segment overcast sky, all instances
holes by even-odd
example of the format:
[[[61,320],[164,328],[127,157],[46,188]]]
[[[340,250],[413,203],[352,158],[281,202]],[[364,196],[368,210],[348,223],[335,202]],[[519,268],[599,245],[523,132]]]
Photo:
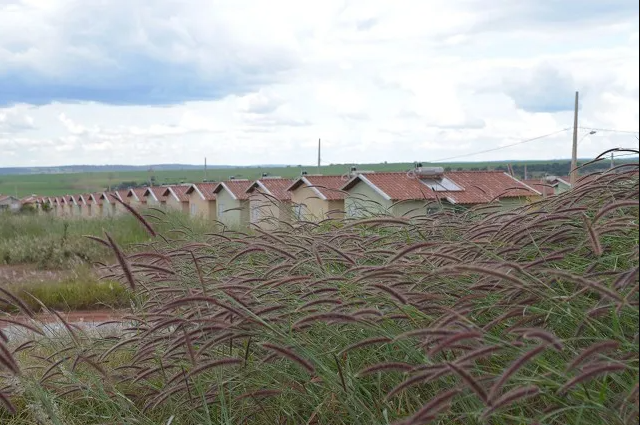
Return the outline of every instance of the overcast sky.
[[[423,0],[408,1],[198,0],[120,0],[98,1],[46,0],[0,0],[0,166],[43,166],[69,164],[100,164],[201,163],[206,155],[209,164],[315,163],[317,139],[323,139],[323,163],[440,160],[507,145],[572,126],[573,92],[581,91],[581,127],[637,131],[639,125],[638,4],[636,0]],[[460,157],[465,160],[569,158],[571,150],[571,131],[486,154]],[[593,156],[609,148],[639,146],[633,134],[600,131],[580,142],[580,157]]]

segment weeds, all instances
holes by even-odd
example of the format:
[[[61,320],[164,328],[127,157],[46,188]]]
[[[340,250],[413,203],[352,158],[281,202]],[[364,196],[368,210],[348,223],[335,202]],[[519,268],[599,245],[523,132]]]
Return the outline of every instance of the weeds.
[[[36,415],[46,415],[50,423],[99,424],[103,423],[348,424],[634,424],[638,419],[638,203],[638,176],[630,173],[604,175],[569,192],[507,213],[485,208],[458,214],[443,212],[407,221],[384,217],[356,221],[323,223],[322,227],[304,223],[265,234],[217,233],[206,236],[182,227],[177,241],[158,229],[166,224],[148,220],[160,236],[151,240],[142,254],[118,253],[118,265],[108,267],[105,273],[134,290],[134,302],[118,333],[90,336],[63,322],[67,338],[35,338],[15,353],[17,342],[0,342],[0,367],[4,367],[1,402],[14,403],[17,414],[3,413],[3,423],[37,423]]]

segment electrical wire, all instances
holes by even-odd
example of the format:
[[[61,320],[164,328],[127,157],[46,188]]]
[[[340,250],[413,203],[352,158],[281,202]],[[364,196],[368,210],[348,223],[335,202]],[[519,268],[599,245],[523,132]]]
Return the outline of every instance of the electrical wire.
[[[611,129],[602,128],[584,127],[578,127],[579,129],[595,131],[604,132],[627,133],[625,134],[637,134],[640,132],[638,131],[623,130]]]
[[[473,156],[480,154],[492,152],[523,144],[528,143],[549,137],[566,131],[571,128],[566,128],[550,133],[521,141],[512,144],[506,145],[499,147],[471,153],[450,157],[429,161],[431,163],[447,161],[466,157]]]

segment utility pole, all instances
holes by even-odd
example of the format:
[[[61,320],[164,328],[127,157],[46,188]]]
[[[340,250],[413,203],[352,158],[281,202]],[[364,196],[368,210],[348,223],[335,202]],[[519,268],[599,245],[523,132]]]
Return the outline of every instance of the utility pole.
[[[611,152],[610,157],[610,169],[613,169],[614,167],[614,154],[615,153]]]
[[[321,167],[321,139],[319,139],[318,142],[318,154],[317,163],[318,173],[320,173]]]
[[[205,156],[204,161],[204,180],[206,183],[207,179],[207,159]]]
[[[570,183],[573,188],[577,178],[577,155],[578,133],[578,119],[579,97],[579,93],[577,90],[575,94],[574,117],[573,135],[572,154],[571,162],[570,179]]]
[[[527,180],[528,178],[527,164],[525,162],[524,167],[524,179]]]

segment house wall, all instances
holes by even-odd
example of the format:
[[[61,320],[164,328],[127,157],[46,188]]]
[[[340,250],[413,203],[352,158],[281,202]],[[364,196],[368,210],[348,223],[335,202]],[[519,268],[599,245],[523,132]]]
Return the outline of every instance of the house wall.
[[[82,206],[82,210],[81,210],[83,219],[84,218],[91,218],[93,213],[93,205],[91,204],[85,204],[83,205]]]
[[[397,203],[391,208],[391,212],[393,216],[399,217],[412,218],[425,215],[432,211],[440,209],[440,207],[437,203],[424,200],[414,200]]]
[[[306,221],[319,221],[325,219],[327,213],[331,210],[329,202],[319,198],[316,192],[311,188],[303,184],[295,190],[291,192],[292,203],[294,204],[293,208],[296,213],[297,218]]]
[[[0,201],[0,211],[7,211],[16,212],[20,210],[20,206],[21,206],[20,202],[9,198],[9,199],[2,201]]]
[[[161,203],[151,196],[148,196],[144,199],[146,199],[146,207],[153,208],[160,208],[162,207]]]
[[[391,209],[392,201],[386,200],[373,189],[363,182],[359,182],[348,191],[349,196],[344,200],[345,210],[347,217],[363,217],[375,215],[389,214]]]
[[[135,198],[136,197],[130,196],[132,197],[128,197],[130,206],[137,210],[144,208],[145,204]]]
[[[246,227],[250,221],[249,201],[241,201],[233,199],[227,191],[223,189],[217,195],[216,203],[217,215],[217,220],[221,222],[228,227],[234,229],[238,229]],[[231,211],[227,211],[230,209],[234,209]]]
[[[167,209],[175,211],[182,211],[182,203],[174,198],[173,195],[168,195],[166,205]]]
[[[251,223],[264,230],[274,230],[280,227],[280,222],[290,222],[292,217],[292,207],[290,202],[281,202],[277,203],[271,198],[260,193],[253,193],[249,201],[249,208],[250,212],[249,217]]]
[[[201,196],[194,190],[189,196],[189,212],[192,217],[199,217],[204,219],[213,221],[217,219],[216,202],[215,200],[203,200]]]
[[[502,209],[506,210],[518,207],[529,203],[542,198],[540,195],[535,197],[531,197],[534,199],[530,199],[526,197],[519,197],[501,198],[499,201],[502,207]]]
[[[559,183],[554,187],[554,192],[556,195],[562,193],[566,192],[566,191],[570,190],[571,187],[561,182],[557,182]]]

